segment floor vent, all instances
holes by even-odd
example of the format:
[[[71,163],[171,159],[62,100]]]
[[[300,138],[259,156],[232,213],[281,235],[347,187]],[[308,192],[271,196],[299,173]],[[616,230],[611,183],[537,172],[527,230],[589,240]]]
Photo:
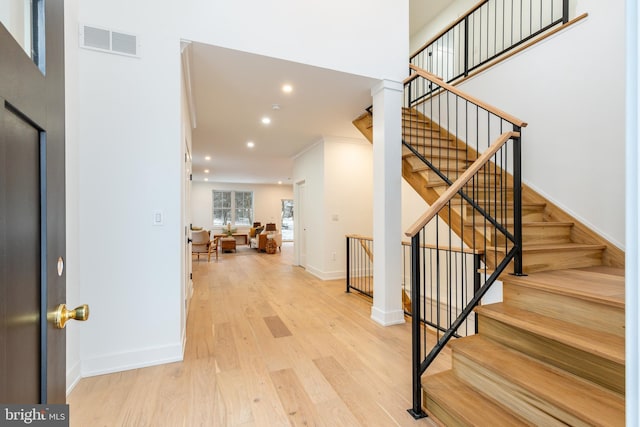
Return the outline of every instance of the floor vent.
[[[104,52],[133,57],[139,57],[139,44],[137,36],[107,29],[80,24],[80,46],[87,49],[96,50]]]

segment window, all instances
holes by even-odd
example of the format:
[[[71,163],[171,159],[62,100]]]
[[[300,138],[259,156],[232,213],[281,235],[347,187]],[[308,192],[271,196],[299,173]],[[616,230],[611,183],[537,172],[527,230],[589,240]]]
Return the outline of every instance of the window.
[[[253,192],[235,192],[235,221],[234,221],[236,225],[245,225],[250,226],[252,225],[253,209]]]
[[[223,226],[229,223],[235,226],[251,226],[253,219],[253,192],[247,191],[221,191],[213,190],[213,226]]]

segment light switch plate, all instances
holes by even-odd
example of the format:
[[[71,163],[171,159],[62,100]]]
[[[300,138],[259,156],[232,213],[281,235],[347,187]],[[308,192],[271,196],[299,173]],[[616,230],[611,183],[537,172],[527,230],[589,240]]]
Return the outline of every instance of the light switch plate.
[[[162,226],[164,221],[164,215],[162,211],[161,210],[157,210],[153,212],[153,222],[152,222],[154,226]]]

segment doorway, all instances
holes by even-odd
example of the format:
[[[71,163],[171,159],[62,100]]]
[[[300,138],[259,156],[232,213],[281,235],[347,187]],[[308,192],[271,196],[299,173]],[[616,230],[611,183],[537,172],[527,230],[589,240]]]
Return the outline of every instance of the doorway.
[[[281,219],[282,241],[294,241],[294,201],[291,199],[281,199]]]

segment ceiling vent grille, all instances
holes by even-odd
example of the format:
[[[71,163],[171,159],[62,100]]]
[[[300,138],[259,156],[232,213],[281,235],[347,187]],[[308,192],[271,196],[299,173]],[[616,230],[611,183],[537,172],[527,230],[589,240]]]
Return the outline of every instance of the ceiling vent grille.
[[[139,57],[139,46],[138,37],[134,35],[102,28],[80,24],[80,46],[84,48],[94,50],[121,55],[133,57]]]

